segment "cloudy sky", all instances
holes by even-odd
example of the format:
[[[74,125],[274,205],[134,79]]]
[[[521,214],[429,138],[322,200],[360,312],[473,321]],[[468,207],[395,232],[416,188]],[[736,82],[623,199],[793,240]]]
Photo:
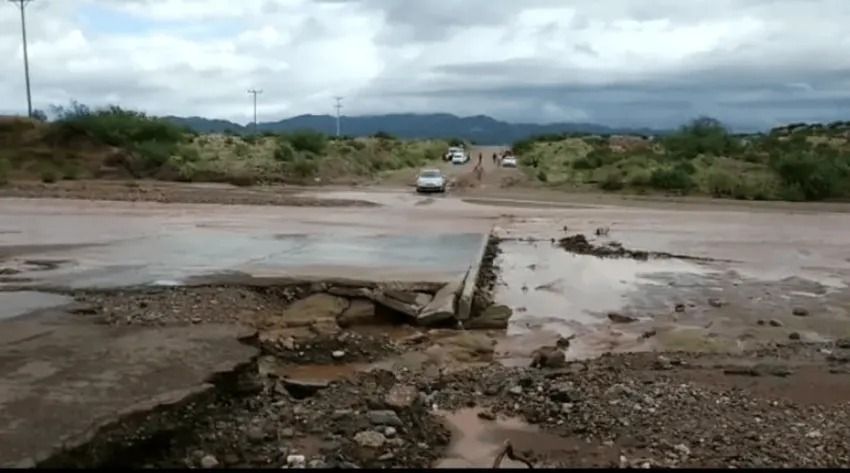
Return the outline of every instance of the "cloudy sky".
[[[530,122],[577,121],[615,125],[670,126],[699,115],[715,116],[737,128],[765,127],[784,122],[850,119],[850,0],[225,0],[34,0],[27,9],[34,105],[39,108],[75,100],[92,105],[113,103],[157,114],[196,115],[248,122],[252,111],[248,88],[261,88],[259,119],[274,120],[304,113],[333,113],[333,96],[344,95],[344,114],[356,115],[395,112],[449,112],[462,115],[487,114],[504,120]],[[18,9],[4,0],[0,7],[0,113],[22,113],[26,109]]]

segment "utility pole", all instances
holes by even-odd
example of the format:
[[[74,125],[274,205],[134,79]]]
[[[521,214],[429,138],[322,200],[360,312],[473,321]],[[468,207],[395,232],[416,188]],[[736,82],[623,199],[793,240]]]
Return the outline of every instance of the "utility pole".
[[[23,52],[25,72],[26,89],[28,110],[28,117],[32,118],[32,108],[31,93],[29,69],[28,58],[28,51],[26,29],[25,9],[27,4],[32,0],[9,0],[10,2],[18,4],[20,11],[23,46]]]
[[[340,124],[340,112],[342,108],[341,102],[344,97],[339,96],[335,97],[336,103],[335,107],[336,109],[336,137],[339,138],[341,133]]]
[[[258,131],[257,114],[257,96],[263,92],[262,90],[250,89],[248,93],[253,95],[253,114],[254,118],[253,122],[254,128],[254,133],[256,136]]]

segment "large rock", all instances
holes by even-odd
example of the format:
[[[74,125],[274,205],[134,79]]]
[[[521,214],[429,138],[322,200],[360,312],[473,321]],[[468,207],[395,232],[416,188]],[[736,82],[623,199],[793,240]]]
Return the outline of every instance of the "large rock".
[[[371,448],[381,448],[386,442],[385,436],[381,433],[373,431],[362,431],[357,433],[354,437],[355,442],[362,447]]]
[[[373,425],[391,426],[398,427],[402,426],[402,422],[394,410],[374,410],[367,413],[367,417]]]
[[[285,327],[302,327],[317,324],[336,324],[336,318],[340,315],[348,308],[349,304],[348,300],[343,298],[327,294],[315,294],[303,299],[295,302],[285,309],[279,318],[278,324]]]
[[[414,386],[400,383],[393,386],[385,397],[385,403],[389,406],[395,409],[405,409],[410,407],[417,401],[419,392]]]
[[[417,323],[426,326],[436,324],[451,319],[455,317],[455,299],[460,289],[460,285],[456,283],[450,283],[443,286],[436,294],[430,303],[422,309],[417,318]]]
[[[374,302],[366,299],[354,299],[347,309],[341,314],[338,320],[338,324],[343,327],[348,327],[358,325],[367,325],[375,322],[375,316],[376,314]]]
[[[363,287],[335,286],[333,286],[328,289],[329,294],[350,298],[359,298],[368,299],[372,297],[373,293],[372,289]]]
[[[502,329],[507,328],[509,319],[512,315],[512,309],[504,305],[491,305],[479,316],[465,323],[464,326],[469,329]]]
[[[556,347],[541,347],[533,352],[531,366],[533,368],[560,368],[566,366],[566,359],[563,351]]]
[[[390,289],[383,292],[388,297],[412,305],[423,307],[430,303],[432,299],[432,296],[428,294],[420,292],[414,292],[395,290]]]

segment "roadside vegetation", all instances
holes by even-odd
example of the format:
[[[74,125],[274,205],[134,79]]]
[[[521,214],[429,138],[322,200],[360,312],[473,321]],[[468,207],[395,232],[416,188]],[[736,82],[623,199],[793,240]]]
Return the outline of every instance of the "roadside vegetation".
[[[379,176],[382,172],[419,167],[438,160],[448,145],[447,140],[404,141],[383,133],[367,138],[332,138],[309,130],[282,134],[265,133],[258,136],[239,136],[231,134],[198,134],[163,119],[113,106],[94,110],[76,102],[67,107],[53,108],[56,119],[47,123],[16,118],[0,120],[0,183],[16,178],[38,178],[47,184],[62,179],[110,177],[150,178],[179,181],[229,182],[239,185],[275,182],[311,183],[368,180]]]
[[[515,143],[514,148],[526,173],[534,179],[549,186],[566,188],[594,186],[602,190],[644,193],[699,194],[733,199],[811,201],[850,198],[850,122],[838,122],[826,126],[798,124],[772,130],[767,134],[742,136],[730,134],[718,121],[701,117],[668,136],[652,139],[640,137],[565,136],[561,135],[535,137]]]

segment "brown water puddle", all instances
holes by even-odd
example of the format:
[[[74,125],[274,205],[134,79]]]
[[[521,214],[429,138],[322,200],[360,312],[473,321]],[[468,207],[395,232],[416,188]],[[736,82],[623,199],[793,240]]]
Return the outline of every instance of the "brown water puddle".
[[[258,363],[260,374],[279,378],[283,378],[301,381],[301,382],[324,383],[348,378],[359,372],[367,370],[370,365],[359,363],[335,364],[315,364],[301,365],[281,363],[277,358],[270,356],[261,357]]]
[[[499,418],[493,421],[478,418],[479,408],[462,409],[452,413],[440,412],[454,437],[445,457],[436,464],[435,468],[491,468],[496,457],[503,447],[506,440],[510,441],[516,452],[532,452],[535,457],[544,459],[548,462],[567,452],[565,439],[559,436],[545,433],[517,418]],[[500,468],[527,468],[526,464],[505,458],[501,464]]]

